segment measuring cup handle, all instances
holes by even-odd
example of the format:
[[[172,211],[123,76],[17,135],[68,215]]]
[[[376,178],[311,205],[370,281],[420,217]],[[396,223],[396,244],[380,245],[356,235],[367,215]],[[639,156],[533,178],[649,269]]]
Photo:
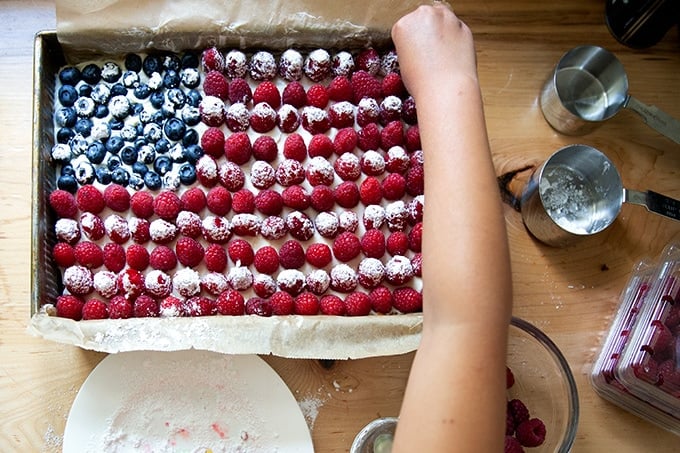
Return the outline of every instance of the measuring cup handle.
[[[645,207],[651,212],[676,220],[680,221],[680,200],[674,199],[650,190],[646,192],[626,189],[624,189],[624,201],[633,204],[641,205]]]
[[[625,107],[629,108],[641,116],[645,123],[657,131],[679,144],[680,144],[680,122],[676,119],[654,106],[647,105],[631,96],[628,96]]]

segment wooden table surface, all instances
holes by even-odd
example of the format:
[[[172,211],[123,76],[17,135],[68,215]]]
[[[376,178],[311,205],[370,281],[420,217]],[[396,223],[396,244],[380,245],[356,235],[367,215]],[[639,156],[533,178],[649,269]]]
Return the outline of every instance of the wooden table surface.
[[[471,27],[476,36],[480,74],[492,151],[498,175],[537,164],[563,145],[580,142],[598,147],[615,162],[628,188],[651,189],[680,199],[680,146],[653,131],[631,112],[623,111],[586,137],[559,136],[544,122],[536,99],[545,77],[563,52],[577,45],[589,43],[604,46],[617,54],[627,70],[631,94],[680,119],[680,41],[677,27],[670,31],[661,43],[650,49],[637,51],[623,47],[612,38],[603,22],[604,0],[575,0],[564,2],[537,0],[456,0],[456,11]],[[60,451],[67,414],[82,382],[105,355],[35,338],[25,332],[30,317],[29,285],[32,98],[32,44],[35,31],[55,28],[54,2],[36,1],[0,1],[0,125],[0,373],[0,452]],[[540,245],[527,234],[519,213],[509,206],[505,211],[511,247],[515,299],[514,314],[532,322],[545,331],[563,351],[574,372],[580,396],[581,417],[573,452],[678,451],[679,438],[599,398],[587,378],[632,266],[645,256],[657,256],[667,243],[680,240],[680,224],[646,212],[642,207],[625,205],[615,225],[602,234],[568,248],[556,249]],[[317,452],[346,452],[355,434],[367,422],[379,416],[397,415],[413,354],[334,362],[265,357],[304,406]],[[516,179],[509,187],[516,191],[520,184]]]

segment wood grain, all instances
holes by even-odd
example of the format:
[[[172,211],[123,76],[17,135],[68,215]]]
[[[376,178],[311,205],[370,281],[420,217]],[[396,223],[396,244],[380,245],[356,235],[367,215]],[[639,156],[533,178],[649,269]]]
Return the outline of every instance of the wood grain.
[[[556,149],[570,143],[587,143],[600,149],[616,163],[627,187],[654,190],[680,199],[680,147],[650,129],[631,112],[623,111],[586,137],[565,137],[554,132],[543,120],[536,98],[544,80],[562,53],[574,46],[587,43],[601,45],[617,53],[628,73],[631,95],[680,119],[680,41],[676,27],[653,49],[635,51],[618,44],[607,31],[603,18],[604,2],[593,0],[550,2],[537,0],[456,0],[454,4],[459,15],[471,26],[476,38],[479,68],[490,140],[498,175],[539,164]],[[0,155],[0,345],[0,451],[60,451],[66,417],[79,387],[104,354],[33,338],[25,332],[29,317],[29,265],[32,99],[32,37],[37,30],[55,28],[53,1],[2,1],[0,7],[3,26],[0,37]],[[680,241],[680,225],[647,212],[638,206],[625,206],[614,226],[605,232],[566,249],[548,248],[534,241],[525,230],[519,213],[509,205],[505,211],[511,247],[515,301],[514,314],[535,323],[553,338],[571,364],[580,393],[581,417],[574,452],[643,451],[671,452],[677,450],[678,438],[603,400],[593,392],[587,376],[634,263],[645,257],[655,257],[670,241]],[[412,358],[413,354],[348,361],[325,362],[264,357],[279,373],[305,408],[317,452],[346,452],[356,432],[373,417],[397,415]],[[516,194],[521,188],[522,172],[509,186]]]

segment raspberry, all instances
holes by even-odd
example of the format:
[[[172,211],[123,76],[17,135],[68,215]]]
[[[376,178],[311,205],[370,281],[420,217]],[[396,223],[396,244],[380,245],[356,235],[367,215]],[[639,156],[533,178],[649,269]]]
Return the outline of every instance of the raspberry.
[[[506,435],[504,442],[504,453],[523,453],[525,452],[521,444],[514,436],[510,435]]]
[[[415,101],[412,96],[408,96],[402,103],[402,118],[407,124],[414,125],[417,123],[417,110]]]
[[[159,303],[159,317],[181,317],[185,315],[185,311],[184,302],[180,299],[174,296],[169,295],[161,299]]]
[[[406,192],[410,195],[415,197],[424,193],[424,167],[417,165],[415,166],[411,166],[407,172],[406,177]]]
[[[401,199],[404,195],[406,190],[406,180],[401,174],[397,173],[391,173],[385,177],[382,182],[382,191],[385,199],[390,200],[397,200]]]
[[[357,147],[358,143],[358,135],[356,131],[351,127],[346,127],[338,131],[334,139],[333,144],[333,150],[337,155],[341,155],[345,153],[350,153]]]
[[[414,224],[418,222],[422,222],[423,217],[424,199],[424,195],[418,195],[413,198],[409,203],[407,207],[409,223]]]
[[[385,222],[385,209],[380,205],[371,204],[365,207],[364,212],[363,219],[363,223],[366,230],[375,229],[380,229]]]
[[[334,163],[334,169],[337,175],[342,179],[346,181],[354,181],[358,179],[361,174],[360,162],[358,157],[351,153],[344,153],[337,158]]]
[[[279,267],[279,255],[275,248],[271,246],[263,246],[255,252],[253,261],[255,269],[259,272],[265,274],[273,274]]]
[[[182,194],[180,198],[182,206],[182,210],[189,211],[195,213],[199,213],[205,208],[206,204],[206,196],[202,189],[198,187],[193,187],[188,190]]]
[[[400,121],[401,119],[402,102],[401,99],[395,96],[386,96],[380,103],[379,119],[381,124],[385,125],[393,121]]]
[[[228,190],[233,192],[242,188],[245,183],[245,174],[238,164],[231,162],[223,162],[218,169],[218,175],[220,183]]]
[[[310,106],[316,107],[320,109],[324,109],[327,105],[329,101],[329,96],[326,90],[326,88],[319,84],[315,84],[310,87],[307,91],[307,104]]]
[[[292,295],[287,292],[283,291],[277,291],[270,297],[269,301],[274,315],[289,315],[293,313],[294,307],[294,299]]]
[[[303,63],[304,61],[302,55],[296,50],[292,49],[288,49],[281,54],[279,62],[279,73],[284,79],[289,81],[296,80],[300,80],[303,74]]]
[[[346,297],[344,301],[347,316],[364,316],[369,314],[371,309],[371,302],[369,297],[366,293],[360,292],[353,292]]]
[[[352,54],[346,51],[340,51],[333,56],[332,61],[332,73],[337,76],[347,76],[353,72],[355,67],[355,63]]]
[[[400,74],[396,72],[391,72],[384,77],[382,81],[382,91],[385,96],[394,96],[402,98],[406,95],[406,90],[402,80]]]
[[[231,220],[231,227],[234,234],[242,236],[256,236],[260,230],[261,221],[257,215],[246,213],[234,215]]]
[[[301,123],[303,128],[312,134],[322,134],[327,132],[330,128],[330,120],[326,110],[312,106],[307,106],[302,109],[301,118]]]
[[[270,131],[275,127],[277,119],[277,113],[270,105],[265,102],[261,102],[254,106],[250,113],[250,124],[253,130],[260,133],[264,133]]]
[[[133,304],[133,310],[134,316],[139,318],[150,317],[159,317],[159,305],[154,299],[147,295],[139,295],[135,300]]]
[[[169,221],[174,220],[182,208],[182,203],[178,196],[173,192],[169,190],[166,190],[161,192],[155,197],[153,205],[155,214],[162,219]]]
[[[210,127],[201,135],[200,144],[205,153],[215,158],[221,157],[224,153],[224,148],[225,136],[221,129],[216,127]]]
[[[506,367],[506,389],[509,389],[514,386],[515,380],[514,374],[511,369],[507,366]],[[508,414],[510,414],[509,410],[508,409]],[[514,431],[514,427],[513,425],[513,429]]]
[[[330,248],[326,244],[320,243],[314,243],[309,246],[306,252],[306,259],[309,264],[318,268],[322,268],[328,265],[332,260],[332,256]]]
[[[104,319],[108,318],[108,312],[107,305],[102,301],[98,299],[90,299],[84,303],[82,307],[82,320]]]
[[[198,181],[205,187],[213,187],[219,181],[218,168],[217,164],[214,158],[208,155],[203,155],[197,162],[195,167]]]
[[[339,129],[354,126],[355,119],[354,114],[354,106],[349,102],[343,101],[341,102],[337,102],[330,107],[328,111],[329,113],[329,119],[332,127]]]
[[[413,269],[413,274],[418,277],[422,277],[422,252],[421,254],[420,252],[415,254],[411,260],[411,265]]]
[[[262,161],[255,161],[251,167],[250,179],[253,186],[259,189],[266,189],[272,186],[276,182],[275,175],[275,171],[269,163]]]
[[[293,185],[286,188],[282,193],[282,200],[284,205],[293,209],[297,210],[302,211],[306,209],[310,206],[310,200],[309,195],[306,190],[302,187],[298,185]]]
[[[61,218],[56,222],[55,227],[55,232],[58,240],[66,242],[73,245],[81,238],[81,232],[77,221],[70,219]]]
[[[369,150],[364,153],[360,160],[361,166],[363,173],[369,176],[378,176],[384,173],[385,167],[385,162],[384,158],[381,153],[373,150]]]
[[[118,274],[118,286],[122,295],[131,300],[137,297],[145,291],[144,275],[139,272],[131,268],[127,268]]]
[[[242,78],[235,78],[230,81],[229,87],[229,100],[231,104],[241,103],[248,104],[252,99],[252,92],[250,87],[247,81]]]
[[[408,235],[409,239],[409,247],[412,251],[417,252],[421,252],[422,244],[422,223],[416,223],[411,230]]]
[[[247,213],[252,214],[255,209],[255,198],[253,194],[250,190],[244,188],[240,190],[233,194],[232,199],[232,208],[235,213]]]
[[[354,290],[358,284],[358,277],[353,268],[343,263],[335,266],[331,269],[330,276],[331,280],[330,287],[334,290],[339,292],[348,293]]]
[[[109,184],[104,191],[104,198],[107,206],[112,210],[118,212],[123,212],[128,210],[130,206],[130,195],[125,187],[118,184]]]
[[[335,174],[333,167],[324,157],[318,156],[311,158],[307,165],[306,172],[306,177],[310,185],[315,186],[321,185],[328,186],[332,184],[334,180]]]
[[[78,208],[83,212],[90,212],[94,214],[100,213],[105,207],[106,203],[102,194],[94,185],[84,185],[79,188],[75,197]]]
[[[211,70],[204,76],[203,87],[205,95],[217,97],[224,101],[229,98],[229,84],[225,76],[219,71],[215,70]]]
[[[276,114],[276,123],[279,128],[282,132],[291,133],[298,129],[301,123],[300,115],[299,114],[297,108],[289,104],[283,104],[278,110]]]
[[[260,225],[259,233],[264,239],[272,241],[277,240],[283,238],[286,234],[288,230],[285,221],[281,217],[277,216],[269,216],[262,221]]]
[[[354,232],[358,229],[359,221],[356,213],[350,210],[344,210],[338,215],[339,223],[339,228],[341,231]]]
[[[280,162],[276,170],[276,179],[279,184],[286,187],[302,183],[305,177],[305,171],[303,166],[298,161],[291,159],[285,159]]]
[[[245,313],[248,315],[255,315],[265,317],[270,317],[272,314],[272,310],[269,301],[263,299],[258,297],[252,297],[246,302],[245,307]]]
[[[345,304],[338,296],[334,295],[326,295],[321,298],[319,302],[319,307],[322,314],[327,315],[338,316],[342,316],[346,314]]]
[[[315,134],[311,139],[309,143],[309,155],[311,158],[318,157],[322,157],[328,159],[333,154],[334,150],[334,146],[332,141],[329,137],[324,134]]]
[[[385,254],[386,248],[386,243],[384,234],[378,229],[369,229],[360,240],[361,249],[365,256],[368,257],[380,259]]]
[[[277,158],[278,154],[278,150],[277,145],[274,139],[267,135],[262,135],[255,140],[252,145],[252,153],[255,159],[262,161],[269,162],[273,161]]]
[[[359,264],[357,271],[359,283],[366,288],[373,288],[382,283],[385,275],[385,268],[380,259],[368,257],[362,260]]]
[[[418,125],[413,125],[406,130],[404,140],[406,149],[411,152],[422,149],[420,138],[419,129]]]
[[[115,273],[119,272],[125,267],[126,261],[126,254],[124,249],[121,245],[114,243],[107,243],[103,248],[103,262],[106,268]]]
[[[80,217],[80,224],[82,232],[92,241],[96,241],[102,238],[106,233],[105,227],[104,223],[100,217],[96,215],[89,212],[84,212]]]
[[[353,91],[353,99],[355,104],[357,104],[365,97],[376,99],[380,98],[382,94],[382,89],[380,81],[364,70],[360,70],[353,73],[351,77],[351,83]]]
[[[361,248],[360,240],[352,233],[348,232],[343,232],[335,238],[332,247],[333,253],[336,259],[343,262],[347,262],[359,255]]]
[[[312,208],[319,212],[324,212],[332,210],[335,202],[333,192],[328,186],[322,185],[316,185],[313,189],[310,197],[311,203]]]
[[[200,292],[200,278],[198,272],[190,268],[183,268],[174,273],[173,279],[173,286],[177,293],[186,298],[196,295]]]
[[[209,211],[218,216],[224,216],[231,210],[232,204],[232,195],[227,189],[221,186],[216,186],[209,190],[206,199],[206,205]]]
[[[369,294],[372,309],[377,313],[387,314],[392,310],[393,300],[392,292],[388,288],[384,286],[378,286],[372,290]]]
[[[111,240],[117,243],[121,244],[125,243],[129,239],[131,235],[129,230],[129,226],[126,220],[120,216],[116,214],[112,214],[107,217],[104,222],[106,232]]]
[[[214,303],[211,299],[201,296],[195,296],[187,299],[184,304],[184,311],[187,316],[195,317],[200,316],[207,316],[214,315],[216,311]]]
[[[199,112],[202,122],[208,126],[215,127],[222,125],[225,121],[226,112],[225,109],[225,105],[223,101],[217,97],[213,96],[204,96],[199,105]]]
[[[237,267],[232,267],[227,275],[227,279],[229,283],[232,288],[240,291],[244,291],[248,289],[252,286],[253,280],[253,276],[251,271],[247,267],[241,266],[235,266]]]
[[[250,112],[243,102],[230,105],[226,110],[225,117],[226,124],[230,131],[235,132],[242,132],[247,130],[250,126]]]
[[[394,289],[393,296],[393,306],[402,313],[410,313],[422,311],[422,294],[413,288],[405,287]]]
[[[59,242],[53,247],[52,255],[54,259],[58,266],[66,268],[75,264],[76,260],[73,247],[67,243],[63,242]]]
[[[357,124],[362,127],[378,122],[380,115],[380,108],[377,100],[370,98],[363,98],[357,106],[357,112],[356,114]]]
[[[146,248],[138,244],[131,244],[126,251],[126,260],[129,266],[134,269],[140,271],[144,271],[148,267],[149,263],[149,254]]]
[[[234,49],[228,52],[225,56],[224,71],[227,76],[232,79],[245,77],[247,73],[247,57],[242,51]]]
[[[546,434],[546,429],[544,424],[539,418],[532,418],[519,424],[516,429],[516,438],[524,447],[536,447],[544,443]]]
[[[339,205],[344,208],[350,209],[355,207],[358,203],[360,198],[359,190],[357,186],[354,182],[350,181],[345,181],[334,188],[334,196],[335,202]]]
[[[307,148],[303,139],[301,135],[297,133],[293,133],[287,137],[284,143],[283,149],[283,153],[284,157],[288,159],[293,159],[302,162],[306,159],[307,155]]]
[[[256,105],[261,102],[265,102],[273,108],[278,109],[281,104],[281,96],[276,86],[273,82],[269,81],[261,81],[253,93],[253,101]]]
[[[373,75],[377,74],[380,68],[381,63],[379,53],[373,48],[369,48],[364,50],[357,56],[356,63],[357,68],[361,70],[365,71]]]
[[[380,135],[381,133],[378,127],[375,123],[372,123],[367,125],[358,131],[358,141],[357,146],[363,151],[377,150],[380,146]]]
[[[330,73],[332,64],[330,55],[325,49],[317,49],[311,52],[310,52],[304,62],[303,69],[305,75],[314,82],[318,82],[327,77]]]
[[[65,190],[57,189],[50,193],[49,200],[50,206],[59,217],[64,218],[69,218],[73,217],[77,214],[78,208],[75,197],[69,192]]]
[[[57,297],[56,304],[57,316],[72,319],[78,322],[82,317],[83,302],[78,298],[72,295],[63,295]]]
[[[402,285],[409,281],[413,276],[413,270],[410,259],[401,255],[395,255],[385,265],[385,276],[388,282],[392,283],[394,285]]]
[[[259,51],[251,56],[249,67],[249,73],[252,79],[257,81],[270,80],[276,76],[277,72],[277,66],[275,58],[270,52],[264,51]]]
[[[336,213],[332,212],[320,212],[316,217],[314,223],[315,223],[315,227],[321,236],[328,238],[333,238],[337,235],[339,228],[339,219]]]
[[[326,292],[330,285],[330,277],[328,273],[323,269],[315,269],[306,275],[305,281],[305,285],[308,290],[315,294],[320,295]]]
[[[279,252],[279,256],[280,264],[286,269],[299,269],[305,262],[305,253],[300,243],[295,240],[288,240],[281,245]]]
[[[103,297],[109,299],[116,295],[118,293],[117,278],[116,274],[113,272],[105,270],[101,270],[93,275],[93,286],[95,290]]]
[[[360,199],[363,204],[367,206],[373,204],[380,204],[382,197],[382,187],[380,181],[372,176],[368,176],[361,184],[360,189]]]
[[[248,134],[244,132],[236,132],[228,137],[225,141],[225,145],[224,147],[226,158],[237,165],[242,165],[250,160],[252,153],[252,146]]]
[[[317,296],[310,292],[303,292],[296,297],[294,301],[294,313],[300,315],[316,315],[319,310],[319,300]]]
[[[328,97],[332,100],[338,102],[348,101],[352,101],[353,97],[353,91],[351,83],[347,76],[343,75],[338,75],[330,82],[327,89]]]
[[[227,248],[228,254],[230,258],[236,265],[247,266],[253,264],[254,258],[254,253],[251,245],[246,241],[242,239],[234,239],[229,243]]]
[[[153,196],[149,192],[143,191],[137,191],[131,196],[130,201],[130,208],[133,214],[138,217],[142,219],[148,219],[153,215],[154,211],[153,202],[154,204]]]
[[[255,197],[255,206],[259,212],[268,216],[280,214],[283,208],[283,203],[282,196],[278,192],[271,190],[262,190]]]
[[[399,146],[394,146],[388,150],[386,158],[386,170],[392,173],[403,173],[407,170],[410,163],[408,154],[403,147]]]
[[[313,223],[305,213],[298,211],[293,211],[286,216],[285,221],[286,226],[290,234],[296,239],[303,241],[309,240],[314,235],[314,227]]]
[[[204,256],[204,260],[206,264],[208,271],[213,272],[224,272],[227,266],[227,254],[223,247],[218,244],[210,244],[205,250]]]
[[[159,245],[150,252],[149,262],[152,268],[166,272],[175,268],[177,264],[177,258],[174,251],[168,247],[163,245]]]
[[[398,56],[395,49],[391,49],[384,53],[381,59],[379,73],[385,76],[393,72],[399,72]]]
[[[238,291],[231,289],[227,289],[216,298],[215,307],[218,314],[225,315],[238,316],[244,314],[245,305],[243,297]]]
[[[172,292],[172,280],[170,276],[164,272],[159,270],[153,270],[147,273],[144,281],[147,293],[153,297],[162,298],[166,297]]]
[[[134,313],[132,304],[129,300],[122,296],[115,296],[108,302],[109,319],[126,319],[132,317]]]
[[[187,237],[182,237],[178,239],[175,247],[176,255],[179,262],[186,267],[195,267],[203,260],[205,251],[202,245],[194,239]]]
[[[380,132],[380,145],[382,149],[386,151],[390,149],[391,147],[401,145],[404,143],[404,136],[403,125],[401,121],[390,121]]]
[[[205,71],[216,71],[223,72],[225,68],[225,62],[224,55],[215,47],[211,47],[204,50],[201,55],[201,65]]]
[[[270,275],[264,274],[257,274],[254,279],[253,284],[253,289],[256,295],[262,298],[267,298],[271,296],[277,290],[277,286],[275,281]]]
[[[423,166],[424,164],[424,154],[422,150],[416,150],[411,153],[410,158],[410,165],[417,166]]]
[[[287,84],[283,91],[282,96],[282,100],[283,104],[289,104],[299,109],[307,105],[307,96],[304,88],[300,82],[296,81],[292,81]]]

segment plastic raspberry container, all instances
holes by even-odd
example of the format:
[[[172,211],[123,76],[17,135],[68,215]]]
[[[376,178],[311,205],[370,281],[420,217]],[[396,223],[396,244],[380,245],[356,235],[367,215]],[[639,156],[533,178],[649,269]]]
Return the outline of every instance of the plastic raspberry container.
[[[676,434],[680,434],[680,305],[680,244],[668,245],[656,261],[645,260],[637,264],[620,296],[620,303],[605,340],[591,372],[591,383],[599,395],[634,414]]]

